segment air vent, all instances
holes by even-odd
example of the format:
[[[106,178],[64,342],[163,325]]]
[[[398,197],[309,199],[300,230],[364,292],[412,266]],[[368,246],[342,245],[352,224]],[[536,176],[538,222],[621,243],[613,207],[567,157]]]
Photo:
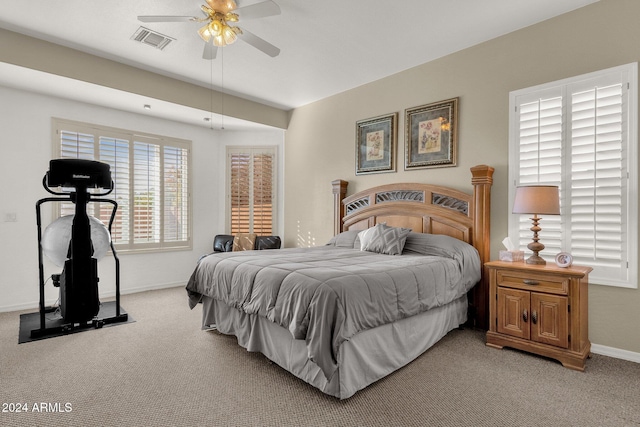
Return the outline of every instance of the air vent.
[[[144,27],[140,27],[131,38],[131,39],[136,41],[153,47],[162,50],[168,46],[172,41],[175,41],[175,39]]]

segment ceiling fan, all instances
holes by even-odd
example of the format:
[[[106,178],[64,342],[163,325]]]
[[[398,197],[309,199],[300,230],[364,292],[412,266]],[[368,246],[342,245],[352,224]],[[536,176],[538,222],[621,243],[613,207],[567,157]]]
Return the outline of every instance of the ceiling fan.
[[[193,22],[206,23],[198,31],[199,36],[204,40],[205,44],[203,58],[209,60],[215,59],[218,47],[222,47],[234,43],[238,38],[273,58],[280,53],[280,49],[265,40],[246,30],[230,24],[246,20],[266,17],[280,14],[280,8],[274,1],[270,0],[239,8],[234,0],[206,0],[207,5],[202,5],[201,9],[206,17],[180,16],[138,16],[138,20],[142,22]]]

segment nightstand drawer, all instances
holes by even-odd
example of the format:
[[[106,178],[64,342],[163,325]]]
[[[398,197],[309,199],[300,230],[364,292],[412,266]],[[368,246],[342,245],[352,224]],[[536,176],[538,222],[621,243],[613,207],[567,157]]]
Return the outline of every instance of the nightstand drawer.
[[[514,270],[498,270],[496,281],[498,286],[552,293],[567,295],[569,286],[569,278],[548,274],[544,274],[533,272]]]

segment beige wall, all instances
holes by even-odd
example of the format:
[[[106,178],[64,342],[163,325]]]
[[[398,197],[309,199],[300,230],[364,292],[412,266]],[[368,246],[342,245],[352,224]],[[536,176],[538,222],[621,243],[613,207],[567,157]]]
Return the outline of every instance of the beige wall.
[[[222,114],[221,102],[215,102],[212,106],[212,99],[218,100],[222,96],[220,92],[143,70],[107,59],[94,56],[89,54],[3,29],[0,29],[0,61],[3,62],[95,84],[206,111]],[[227,94],[224,98],[224,115],[263,124],[283,129],[287,127],[289,112]]]
[[[636,23],[640,12],[640,2],[636,0],[602,0],[595,4],[395,75],[297,109],[292,112],[285,142],[285,246],[323,245],[332,235],[333,221],[331,181],[338,178],[349,180],[349,194],[379,184],[409,181],[448,185],[467,191],[471,191],[469,167],[478,164],[487,164],[496,168],[492,198],[492,254],[495,259],[502,239],[507,235],[508,203],[508,104],[510,91],[640,60],[640,26]],[[459,96],[458,166],[450,168],[404,171],[404,109]],[[640,353],[640,290],[590,285],[590,340],[595,344]],[[398,154],[397,173],[355,176],[355,121],[399,111]]]

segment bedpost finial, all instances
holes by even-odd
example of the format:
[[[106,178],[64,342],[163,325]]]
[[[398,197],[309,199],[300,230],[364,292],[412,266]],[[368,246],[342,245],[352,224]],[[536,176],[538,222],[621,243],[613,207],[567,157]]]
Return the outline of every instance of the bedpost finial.
[[[492,184],[493,180],[492,175],[493,177],[494,168],[490,166],[486,165],[477,165],[470,168],[472,175],[472,184],[476,185],[477,184]]]
[[[343,180],[339,179],[335,179],[337,180],[332,181],[332,186],[334,195],[335,194],[346,194],[348,183],[348,181]]]

